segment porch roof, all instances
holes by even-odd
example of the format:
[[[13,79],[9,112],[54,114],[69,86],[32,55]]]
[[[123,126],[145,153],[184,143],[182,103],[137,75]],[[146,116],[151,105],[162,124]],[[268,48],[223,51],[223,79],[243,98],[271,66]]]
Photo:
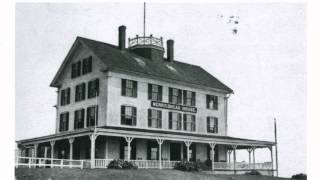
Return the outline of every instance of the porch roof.
[[[107,136],[121,137],[132,136],[133,138],[144,139],[154,139],[161,138],[165,140],[174,141],[189,141],[197,143],[213,143],[226,145],[230,145],[230,149],[232,145],[237,145],[237,149],[242,149],[254,146],[257,147],[263,147],[275,145],[275,142],[268,141],[264,141],[248,139],[226,136],[206,134],[200,134],[188,132],[180,132],[172,131],[168,130],[146,129],[127,127],[104,126],[102,127],[97,127],[96,132],[98,135]],[[17,141],[18,144],[25,145],[30,145],[36,143],[43,143],[51,141],[60,140],[74,137],[78,137],[92,134],[94,132],[94,128],[86,128],[86,129],[64,132],[59,133],[50,135],[27,139]]]

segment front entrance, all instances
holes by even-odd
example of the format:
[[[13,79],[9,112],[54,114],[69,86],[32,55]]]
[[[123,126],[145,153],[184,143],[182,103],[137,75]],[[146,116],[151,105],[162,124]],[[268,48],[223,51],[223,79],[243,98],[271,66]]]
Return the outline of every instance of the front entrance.
[[[173,161],[180,161],[181,159],[181,144],[179,143],[170,143],[170,160]]]

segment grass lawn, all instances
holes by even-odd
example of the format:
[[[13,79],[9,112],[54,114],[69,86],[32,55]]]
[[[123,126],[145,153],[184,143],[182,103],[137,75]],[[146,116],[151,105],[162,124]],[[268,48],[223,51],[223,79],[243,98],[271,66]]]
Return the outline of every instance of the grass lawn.
[[[16,168],[15,171],[16,180],[288,180],[288,178],[276,178],[265,176],[234,175],[211,175],[204,172],[186,172],[175,170],[164,170],[150,169],[128,170],[99,169],[66,169],[52,168],[54,169],[46,168],[48,169],[40,168]]]

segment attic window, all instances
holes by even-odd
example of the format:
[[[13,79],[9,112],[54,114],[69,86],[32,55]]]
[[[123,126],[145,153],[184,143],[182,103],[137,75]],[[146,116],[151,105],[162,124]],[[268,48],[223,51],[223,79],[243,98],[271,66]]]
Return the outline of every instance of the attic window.
[[[169,65],[166,65],[168,69],[170,69],[172,71],[177,72],[177,70],[173,67]]]
[[[141,66],[145,66],[145,63],[142,59],[135,57],[134,58],[139,65]]]

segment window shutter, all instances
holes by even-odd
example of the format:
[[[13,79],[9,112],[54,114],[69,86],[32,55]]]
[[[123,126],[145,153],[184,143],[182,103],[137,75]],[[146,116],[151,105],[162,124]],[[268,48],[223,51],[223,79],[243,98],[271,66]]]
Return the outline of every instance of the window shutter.
[[[172,129],[172,112],[169,112],[169,129]]]
[[[68,88],[67,91],[67,104],[70,104],[70,88]]]
[[[147,160],[151,160],[151,146],[149,140],[147,143]]]
[[[87,62],[88,68],[88,72],[92,72],[92,56],[89,56],[87,61],[88,63]]]
[[[169,103],[172,103],[172,88],[169,87]]]
[[[148,100],[152,99],[152,84],[148,84]]]
[[[69,112],[67,112],[66,115],[66,126],[65,130],[67,131],[69,128],[68,129],[69,123]]]
[[[152,114],[151,110],[152,111],[151,109],[148,109],[148,127],[151,127],[152,126],[151,122],[152,124],[152,118],[151,120]]]
[[[77,129],[79,127],[78,123],[79,125],[78,111],[74,111],[74,129]]]
[[[192,115],[192,131],[195,131],[196,128],[195,115]]]
[[[178,91],[178,104],[182,104],[182,90],[180,88]]]
[[[74,78],[75,76],[76,65],[74,64],[72,64],[71,73],[71,78]]]
[[[95,112],[96,110],[95,114],[96,112],[95,117],[95,122],[97,126],[98,124],[98,119],[99,109],[97,104],[95,107]]]
[[[178,115],[178,130],[181,130],[181,126],[182,122],[181,122],[182,120],[182,116],[179,112]]]
[[[218,133],[218,118],[214,118],[215,128],[215,133]]]
[[[158,101],[162,101],[162,86],[158,86],[159,90],[158,88]]]
[[[80,128],[84,128],[84,114],[85,110],[83,109],[82,109],[81,110],[80,119],[81,117],[80,124]]]
[[[210,132],[210,117],[207,117],[207,132]]]
[[[209,97],[211,96],[207,95],[206,96],[206,100],[207,108],[210,108],[209,103]]]
[[[133,107],[132,109],[134,118],[133,116],[133,125],[135,126],[136,125],[136,121],[137,117],[135,116],[137,116],[136,107]]]
[[[119,145],[120,143],[120,149],[119,147],[120,153],[120,159],[124,159],[124,149],[125,143],[122,138],[120,142]]]
[[[121,85],[122,83],[121,88],[121,95],[124,96],[126,95],[125,88],[126,90],[126,80],[124,79],[122,79],[122,81]]]
[[[64,99],[64,90],[61,90],[60,97],[60,105],[64,105],[64,101],[63,103]]]
[[[159,123],[158,121],[159,125],[158,123],[158,128],[162,128],[162,111],[159,110],[158,113],[158,119]]]
[[[86,120],[87,118],[86,126],[89,127],[90,125],[90,121],[89,123],[90,119],[90,107],[88,107],[87,109],[87,113]]]
[[[121,106],[121,118],[120,116],[121,120],[121,124],[125,124],[125,106]]]
[[[183,130],[187,130],[187,115],[185,114],[183,114]]]
[[[137,81],[133,81],[133,89],[134,93],[133,91],[133,97],[137,97],[137,87],[138,89],[137,85]]]
[[[196,105],[196,93],[194,92],[192,92],[192,98],[191,105],[194,106]]]
[[[86,93],[86,85],[84,82],[82,85],[82,100],[85,99],[86,95],[85,97]]]
[[[215,96],[215,101],[214,106],[216,107],[214,107],[217,111],[218,109],[218,98],[219,97]]]
[[[187,91],[185,90],[183,90],[183,104],[186,105],[186,100],[187,96],[186,98],[187,94]]]
[[[95,88],[96,96],[99,96],[99,79],[96,79],[95,82]]]

